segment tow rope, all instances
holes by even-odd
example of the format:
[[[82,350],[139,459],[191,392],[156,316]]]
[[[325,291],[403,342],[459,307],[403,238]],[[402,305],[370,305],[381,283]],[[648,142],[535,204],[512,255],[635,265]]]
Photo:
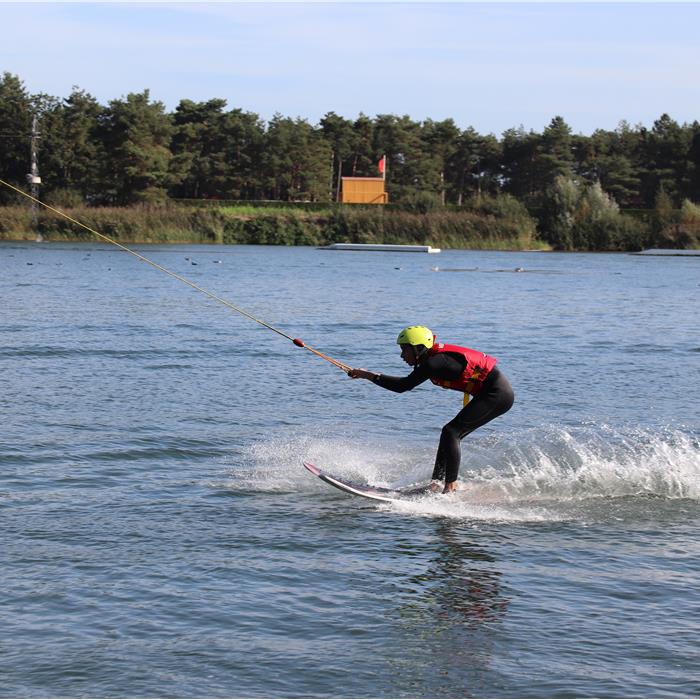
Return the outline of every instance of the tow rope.
[[[350,366],[323,353],[306,344],[303,340],[292,336],[258,318],[227,300],[222,298],[180,275],[164,267],[111,238],[95,230],[58,209],[47,204],[0,178],[0,184],[4,185],[10,189],[86,230],[101,239],[117,247],[162,272],[176,279],[203,294],[264,327],[293,342],[298,347],[304,348],[347,373],[351,370]]]

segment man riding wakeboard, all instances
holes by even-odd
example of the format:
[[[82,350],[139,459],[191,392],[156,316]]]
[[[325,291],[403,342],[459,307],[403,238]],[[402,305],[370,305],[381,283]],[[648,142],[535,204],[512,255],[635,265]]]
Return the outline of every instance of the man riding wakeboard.
[[[351,369],[347,374],[352,378],[366,379],[385,389],[400,393],[410,390],[429,379],[436,385],[464,393],[464,406],[456,416],[443,427],[437,452],[430,490],[437,491],[444,479],[443,493],[448,493],[456,490],[461,456],[461,440],[467,435],[509,410],[514,403],[514,393],[508,380],[496,366],[496,358],[466,347],[435,342],[435,337],[430,329],[423,326],[410,326],[401,331],[396,342],[401,346],[401,358],[414,369],[407,377],[395,377],[360,369]]]

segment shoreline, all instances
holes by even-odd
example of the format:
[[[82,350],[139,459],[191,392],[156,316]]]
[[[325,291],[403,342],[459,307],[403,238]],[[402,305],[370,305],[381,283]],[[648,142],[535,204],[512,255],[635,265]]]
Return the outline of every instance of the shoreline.
[[[130,239],[121,239],[117,242],[124,245],[163,245],[182,246],[191,245],[235,247],[245,245],[256,245],[272,247],[308,247],[320,250],[329,250],[329,245],[345,245],[343,241],[333,242],[327,245],[244,242],[221,242],[209,240],[180,239],[174,240]],[[110,248],[115,245],[92,236],[81,236],[69,237],[62,235],[55,237],[40,234],[41,238],[37,238],[37,234],[27,233],[19,233],[15,235],[0,234],[0,244],[13,243],[33,243],[37,245],[63,243],[99,244]],[[440,248],[441,251],[450,250],[467,250],[497,252],[526,252],[530,253],[563,252],[627,252],[625,251],[556,251],[543,242],[541,248],[526,247],[482,246],[471,245],[459,247],[452,246]],[[359,249],[351,252],[369,252]]]
[[[543,247],[539,248],[476,247],[472,246],[443,248],[441,252],[448,252],[452,250],[483,252],[505,252],[564,254],[570,253],[581,254],[622,254],[643,257],[673,257],[700,258],[700,248],[672,249],[651,248],[639,251],[607,250],[560,250],[549,247],[543,243]],[[0,245],[16,243],[33,243],[37,246],[47,244],[65,244],[72,243],[101,245],[110,250],[113,244],[94,237],[63,237],[53,239],[44,237],[37,239],[35,234],[25,233],[10,236],[4,235],[0,237]],[[308,247],[320,250],[328,250],[328,246],[304,245],[295,246],[284,244],[230,243],[220,243],[213,241],[191,240],[159,241],[147,240],[118,241],[125,245],[149,245],[185,246],[190,245],[235,247],[245,245],[260,245],[272,247]],[[360,249],[352,252],[368,252]]]
[[[47,240],[86,240],[98,233],[121,243],[199,243],[322,246],[340,242],[356,244],[426,245],[438,248],[514,249],[548,247],[537,239],[535,222],[523,210],[513,214],[488,215],[472,211],[457,212],[441,211],[424,214],[363,208],[332,208],[313,212],[289,209],[272,211],[263,209],[254,212],[239,208],[141,205],[127,208],[109,207],[99,208],[81,207],[58,212],[40,210],[35,216],[27,207],[16,206],[0,208],[0,238],[15,240],[33,240],[38,235]]]
[[[398,246],[428,246],[445,250],[483,250],[587,252],[619,252],[651,254],[652,250],[691,251],[700,249],[694,237],[644,235],[628,239],[603,236],[598,241],[607,243],[601,247],[574,247],[572,240],[569,248],[556,247],[539,237],[535,220],[523,210],[489,213],[470,210],[458,211],[441,210],[425,213],[362,207],[335,208],[313,211],[261,208],[256,211],[233,207],[194,207],[179,205],[140,205],[132,207],[78,207],[58,213],[41,209],[35,215],[26,207],[16,205],[0,207],[0,240],[17,241],[75,242],[99,240],[98,233],[121,244],[238,244],[324,247],[335,244]]]

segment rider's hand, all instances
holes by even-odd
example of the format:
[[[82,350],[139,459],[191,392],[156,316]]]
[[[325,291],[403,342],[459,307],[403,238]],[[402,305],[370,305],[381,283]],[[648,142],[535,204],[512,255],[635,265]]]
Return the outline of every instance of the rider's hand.
[[[366,370],[361,368],[356,368],[348,371],[348,376],[354,379],[358,378],[371,380],[376,376],[375,373]]]

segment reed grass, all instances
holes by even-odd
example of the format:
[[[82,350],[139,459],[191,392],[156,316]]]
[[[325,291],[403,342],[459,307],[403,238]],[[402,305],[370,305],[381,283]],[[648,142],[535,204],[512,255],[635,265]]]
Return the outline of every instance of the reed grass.
[[[65,213],[93,229],[122,243],[208,243],[318,246],[336,242],[366,243],[421,244],[444,248],[499,250],[547,249],[547,245],[538,238],[535,222],[522,207],[505,206],[505,210],[490,206],[459,211],[443,208],[425,213],[364,206],[329,206],[325,209],[306,210],[293,207],[265,208],[244,205],[200,207],[172,205],[141,205],[123,208],[81,207],[66,209]],[[0,208],[0,238],[33,240],[40,233],[45,240],[87,241],[96,239],[90,232],[47,210],[40,209],[35,226],[28,206],[8,206]]]

